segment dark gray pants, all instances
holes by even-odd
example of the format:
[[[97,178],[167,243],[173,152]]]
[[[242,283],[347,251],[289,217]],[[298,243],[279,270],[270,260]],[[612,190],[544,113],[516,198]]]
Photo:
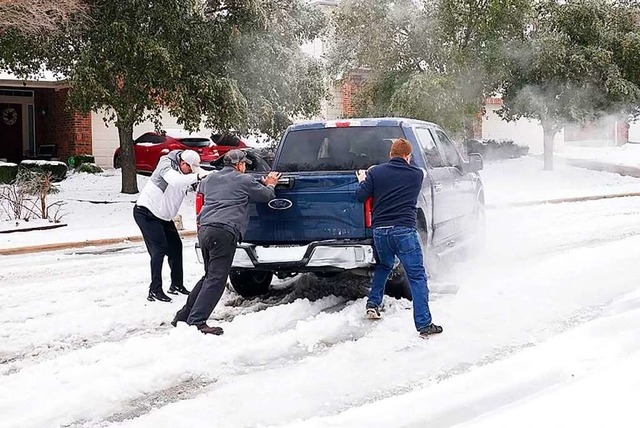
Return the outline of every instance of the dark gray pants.
[[[171,281],[173,286],[183,286],[183,278],[182,241],[173,221],[166,221],[158,218],[145,207],[134,205],[134,218],[142,233],[146,247],[151,257],[151,276],[150,291],[157,292],[162,290],[162,269],[164,257],[167,256],[169,265],[171,270]]]
[[[210,226],[204,225],[198,232],[198,238],[203,255],[205,267],[205,275],[198,282],[190,294],[185,305],[176,315],[177,321],[184,321],[191,325],[200,325],[206,322],[223,294],[236,248],[236,239],[234,235],[221,227]]]

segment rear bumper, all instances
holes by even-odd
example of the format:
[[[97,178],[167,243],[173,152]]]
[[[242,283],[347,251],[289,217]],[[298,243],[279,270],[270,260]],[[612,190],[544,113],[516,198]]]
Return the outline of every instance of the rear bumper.
[[[375,263],[373,248],[371,240],[353,241],[339,241],[332,240],[315,242],[307,245],[293,245],[289,246],[275,245],[266,246],[242,243],[237,246],[231,268],[238,270],[265,270],[283,272],[336,272],[355,269],[368,269],[373,267]],[[197,243],[196,246],[198,260],[202,261],[201,252]]]

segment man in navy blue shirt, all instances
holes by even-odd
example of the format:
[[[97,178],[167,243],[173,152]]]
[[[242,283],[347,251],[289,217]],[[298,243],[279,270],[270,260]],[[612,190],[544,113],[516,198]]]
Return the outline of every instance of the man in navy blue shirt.
[[[423,255],[417,230],[417,199],[421,190],[425,173],[419,168],[410,164],[412,148],[406,139],[395,139],[391,145],[389,162],[375,166],[366,171],[357,171],[359,185],[355,193],[358,200],[363,203],[369,197],[373,198],[373,214],[372,222],[374,245],[377,255],[377,262],[366,307],[366,314],[369,319],[379,319],[385,284],[397,257],[403,265],[411,290],[413,305],[414,324],[422,337],[443,332],[442,326],[433,325],[428,303],[428,293],[427,276],[424,266]]]

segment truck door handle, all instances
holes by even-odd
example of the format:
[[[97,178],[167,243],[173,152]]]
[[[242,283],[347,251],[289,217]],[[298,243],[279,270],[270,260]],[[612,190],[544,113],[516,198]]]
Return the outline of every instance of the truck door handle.
[[[434,183],[434,190],[436,193],[442,191],[443,189],[443,184],[439,183]]]

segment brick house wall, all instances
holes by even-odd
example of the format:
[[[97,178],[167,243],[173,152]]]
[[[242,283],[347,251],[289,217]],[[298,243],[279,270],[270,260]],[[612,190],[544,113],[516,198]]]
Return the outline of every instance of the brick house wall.
[[[34,96],[34,102],[38,116],[35,122],[36,146],[48,144],[55,144],[57,148],[57,158],[64,161],[71,155],[92,154],[92,129],[91,114],[83,114],[71,111],[66,104],[68,89],[54,89],[42,88],[36,90]]]

